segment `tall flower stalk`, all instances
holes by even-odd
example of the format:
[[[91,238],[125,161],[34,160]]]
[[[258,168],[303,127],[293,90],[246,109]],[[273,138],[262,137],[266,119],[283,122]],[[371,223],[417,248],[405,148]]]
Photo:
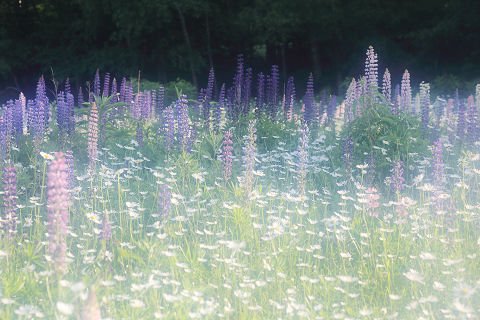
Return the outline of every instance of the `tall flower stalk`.
[[[92,105],[89,118],[88,133],[88,146],[89,168],[89,172],[92,173],[95,168],[95,163],[98,156],[98,110],[95,102],[93,102]]]
[[[383,78],[382,89],[382,93],[388,102],[390,103],[392,99],[391,90],[392,90],[391,81],[391,75],[388,69],[389,68],[387,68],[384,73]]]
[[[232,175],[233,155],[233,143],[232,138],[233,136],[231,128],[230,130],[225,131],[223,139],[222,153],[223,171],[225,181],[231,180],[230,179]]]
[[[307,81],[305,97],[304,98],[304,121],[307,123],[312,123],[316,117],[315,107],[314,94],[314,88],[313,75],[311,72],[310,74]]]
[[[378,88],[378,57],[374,50],[375,49],[370,45],[366,53],[365,70],[365,77],[367,81],[368,90],[368,94],[370,103],[372,103],[377,92]]]
[[[298,161],[297,176],[299,192],[299,195],[305,196],[306,188],[308,157],[308,148],[309,130],[307,125],[303,124],[300,130],[300,135],[298,149]]]
[[[67,246],[66,241],[68,230],[70,201],[68,181],[68,166],[63,152],[56,152],[54,158],[48,167],[47,180],[47,198],[48,220],[48,253],[54,265],[55,270],[62,273],[66,271],[66,256]]]
[[[414,108],[414,106],[412,107],[412,97],[410,79],[410,75],[407,69],[405,71],[402,77],[401,86],[400,108],[403,112],[407,112],[411,110],[408,109]],[[412,113],[416,113],[414,109],[411,109]]]

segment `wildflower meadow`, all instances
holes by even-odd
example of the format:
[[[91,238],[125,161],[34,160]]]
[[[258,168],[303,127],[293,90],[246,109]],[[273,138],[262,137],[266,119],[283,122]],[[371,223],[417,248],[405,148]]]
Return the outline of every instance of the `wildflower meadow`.
[[[35,94],[1,102],[0,131],[1,184],[0,203],[0,319],[480,319],[480,84],[465,96],[450,91],[433,97],[429,83],[415,78],[415,70],[406,70],[401,74],[391,74],[372,46],[358,60],[358,66],[364,65],[364,73],[350,80],[347,91],[336,96],[314,81],[312,74],[304,79],[287,77],[285,82],[277,65],[257,74],[242,55],[238,56],[229,83],[219,83],[213,67],[206,76],[208,86],[193,93],[185,85],[169,86],[143,81],[142,77],[128,78],[98,70],[88,85],[73,89],[68,80],[60,82],[53,77],[39,76]],[[306,84],[301,92],[294,87],[300,82]]]

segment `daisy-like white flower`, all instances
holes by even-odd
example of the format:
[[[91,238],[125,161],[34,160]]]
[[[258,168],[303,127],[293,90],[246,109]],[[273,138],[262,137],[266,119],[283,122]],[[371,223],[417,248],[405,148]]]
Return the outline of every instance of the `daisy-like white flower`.
[[[407,279],[413,282],[418,282],[416,283],[424,284],[424,279],[422,275],[417,271],[413,269],[410,269],[409,271],[403,274]]]

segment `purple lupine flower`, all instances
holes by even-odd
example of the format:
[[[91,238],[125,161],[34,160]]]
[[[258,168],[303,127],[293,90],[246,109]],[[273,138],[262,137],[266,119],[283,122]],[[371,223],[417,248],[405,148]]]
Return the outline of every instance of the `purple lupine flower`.
[[[250,194],[253,188],[254,178],[255,161],[256,155],[256,120],[250,120],[248,128],[247,134],[244,139],[243,154],[244,176],[243,174],[242,180],[243,186],[247,194]]]
[[[101,88],[100,80],[100,76],[99,69],[97,69],[95,74],[94,81],[94,89],[93,93],[95,96],[99,96],[101,95],[100,86]]]
[[[172,194],[169,187],[165,184],[161,184],[159,188],[158,197],[158,210],[160,218],[164,219],[164,220],[170,215],[172,199]]]
[[[365,77],[367,82],[368,92],[372,98],[377,91],[378,85],[378,57],[374,50],[370,45],[366,53],[365,70]]]
[[[81,86],[80,85],[78,89],[77,106],[79,107],[83,107],[84,99],[83,91]]]
[[[316,117],[315,116],[316,114],[315,109],[314,92],[313,75],[311,72],[310,74],[307,81],[307,87],[304,99],[304,121],[307,123],[312,123]]]
[[[434,142],[434,143],[432,151],[433,161],[433,182],[435,186],[439,189],[442,189],[445,183],[446,178],[444,165],[443,158],[443,148],[442,143],[440,139],[439,139]]]
[[[3,170],[3,200],[4,212],[3,223],[2,227],[9,237],[13,236],[16,233],[17,217],[16,213],[17,209],[17,186],[16,171],[14,165],[6,165]]]
[[[114,77],[112,81],[111,90],[111,95],[114,96],[113,100],[114,102],[118,102],[119,100],[117,95],[118,91],[118,88],[116,78]]]
[[[285,99],[284,114],[285,118],[287,121],[291,121],[293,116],[293,101],[294,103],[296,93],[293,76],[290,76],[287,81],[287,83],[285,91]]]
[[[410,108],[414,108],[413,104],[412,103],[412,97],[410,77],[408,70],[405,70],[405,71],[402,77],[401,86],[401,94],[400,92],[401,98],[401,102],[400,107],[401,111],[406,112],[410,111]],[[415,113],[414,109],[412,112]]]
[[[457,129],[457,134],[459,141],[463,142],[463,141],[465,134],[465,125],[466,119],[465,114],[466,110],[465,109],[465,105],[462,103],[460,103],[458,107]]]
[[[176,120],[177,124],[177,140],[181,151],[187,151],[187,146],[189,142],[190,133],[190,129],[188,111],[188,103],[186,95],[182,94],[175,104],[175,108],[177,111],[177,116]]]
[[[476,141],[478,137],[478,126],[477,109],[475,105],[474,99],[472,95],[470,95],[467,100],[467,115],[466,113],[467,120],[467,125],[466,130],[467,140],[469,143],[473,145]]]
[[[252,68],[247,68],[245,71],[243,86],[242,93],[242,108],[243,114],[248,114],[250,110],[250,104],[251,90],[253,73]]]
[[[224,132],[224,133],[222,149],[222,153],[223,171],[225,181],[231,180],[230,179],[232,174],[233,158],[233,134],[231,129],[228,130]]]
[[[22,92],[19,95],[19,100],[21,104],[22,122],[22,127],[23,125],[22,131],[25,135],[27,132],[28,115],[27,110],[27,102],[26,98]]]
[[[24,120],[24,113],[22,100],[18,99],[19,100],[15,100],[13,108],[13,125],[15,134],[17,137],[23,134]]]
[[[125,102],[127,109],[131,107],[134,102],[133,85],[134,84],[130,81],[129,80],[126,84],[125,91],[125,98],[124,96]]]
[[[356,81],[353,77],[347,90],[345,104],[344,115],[344,119],[345,123],[348,123],[354,120],[354,113],[353,111],[354,105],[356,98],[355,94],[356,86]]]
[[[173,147],[174,143],[175,131],[174,112],[172,106],[170,106],[163,110],[163,126],[164,124],[163,131],[164,141],[166,150],[171,150]]]
[[[420,95],[421,115],[422,127],[425,131],[426,130],[428,129],[429,119],[430,97],[430,85],[427,83],[422,82],[420,85]]]
[[[222,114],[222,109],[225,108],[225,84],[222,84],[218,100],[218,103],[216,104],[215,113],[214,112],[215,118],[214,127],[216,132],[219,132],[221,128]]]
[[[263,108],[265,101],[265,77],[263,73],[259,73],[257,79],[258,77],[257,84],[257,96],[256,103],[258,111],[261,111],[264,107]]]
[[[95,102],[93,102],[90,112],[88,127],[88,147],[89,169],[89,173],[92,174],[95,168],[95,164],[98,157],[98,110]]]
[[[56,152],[54,160],[48,165],[47,182],[47,198],[48,220],[48,252],[53,261],[55,270],[61,272],[66,272],[66,255],[67,247],[66,240],[68,231],[69,215],[70,199],[68,183],[68,169],[63,152]]]
[[[405,182],[404,175],[403,162],[400,160],[396,160],[398,161],[395,161],[391,170],[391,175],[392,173],[391,180],[391,187],[394,193],[399,193],[403,190]]]
[[[31,134],[29,135],[33,135],[34,131],[35,119],[35,107],[36,109],[35,101],[33,100],[27,100],[27,131]]]
[[[150,118],[152,113],[152,102],[151,91],[146,91],[142,93],[142,98],[140,102],[140,119],[142,120],[146,120]]]
[[[299,187],[299,193],[301,196],[305,196],[306,188],[307,177],[308,155],[308,147],[309,131],[308,127],[305,122],[300,128],[300,132],[299,143],[297,151],[298,157],[297,179]]]
[[[383,76],[382,87],[382,93],[388,102],[391,103],[392,98],[391,95],[391,76],[389,71],[388,68],[386,68]]]
[[[215,79],[215,75],[213,67],[209,70],[208,81],[207,87],[205,93],[205,102],[208,103],[211,101],[212,101],[214,92]]]
[[[110,73],[108,72],[106,72],[104,78],[104,85],[102,95],[104,97],[108,97],[110,94],[109,90],[110,88]]]
[[[273,120],[276,116],[278,112],[278,105],[279,89],[280,77],[279,73],[279,69],[277,65],[272,65],[271,71],[270,82],[269,90],[268,95],[270,114],[270,115]]]
[[[9,136],[7,130],[6,122],[5,117],[3,114],[1,117],[0,115],[0,160],[4,160],[8,158],[9,154],[9,146],[8,148],[9,142]]]
[[[57,96],[57,122],[59,134],[62,139],[63,139],[68,131],[69,112],[66,101],[65,100],[65,96],[63,91],[60,91]]]
[[[44,113],[43,118],[46,124],[47,122],[48,124],[49,116],[49,100],[47,96],[46,89],[45,81],[43,75],[42,75],[38,81],[36,91],[36,98],[35,98],[37,105],[38,105],[42,104],[42,108]]]
[[[130,106],[130,113],[133,119],[137,121],[141,119],[141,116],[143,100],[144,96],[143,97],[143,92],[139,92],[139,93],[135,95],[135,98]]]

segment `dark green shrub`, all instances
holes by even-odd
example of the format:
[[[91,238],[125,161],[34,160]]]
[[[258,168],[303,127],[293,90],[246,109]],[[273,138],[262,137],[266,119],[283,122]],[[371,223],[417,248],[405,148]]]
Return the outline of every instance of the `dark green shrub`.
[[[371,162],[372,157],[375,165],[376,172],[375,176],[376,182],[382,182],[390,173],[392,162],[398,159],[403,160],[405,169],[417,159],[429,154],[428,147],[429,143],[422,134],[420,121],[416,118],[404,113],[397,115],[393,114],[388,106],[384,105],[375,105],[363,111],[362,115],[343,128],[341,135],[343,142],[349,137],[353,143],[353,166]],[[407,180],[412,174],[405,170]]]

